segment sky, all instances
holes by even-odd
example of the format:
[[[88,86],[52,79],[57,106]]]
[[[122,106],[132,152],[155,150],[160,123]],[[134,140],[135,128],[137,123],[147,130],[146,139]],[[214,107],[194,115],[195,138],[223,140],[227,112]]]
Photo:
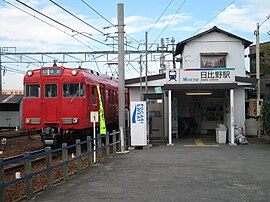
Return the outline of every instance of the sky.
[[[120,1],[114,0],[71,0],[67,1],[61,0],[56,0],[52,1],[48,0],[1,0],[0,5],[0,47],[2,47],[2,51],[15,52],[46,52],[69,51],[106,51],[117,50],[117,46],[109,45],[117,35],[116,27],[111,25],[117,25],[117,3],[124,3],[124,18],[126,38],[129,50],[145,50],[145,33],[148,32],[148,49],[155,50],[161,38],[165,38],[165,43],[170,44],[173,36],[176,43],[216,26],[250,41],[255,42],[254,30],[256,29],[256,23],[260,23],[260,42],[270,41],[270,19],[266,19],[270,12],[270,0],[206,0],[202,1],[194,0],[124,0]],[[3,90],[14,89],[23,89],[23,79],[24,73],[29,69],[38,69],[40,64],[3,63],[9,59],[2,57],[2,82]],[[93,69],[102,73],[112,74],[116,71],[116,67],[103,62],[105,55],[102,59],[98,59],[90,63],[82,63],[82,67]],[[139,77],[138,71],[139,67],[138,60],[139,55],[133,55],[134,60],[133,63],[126,63],[126,70],[125,74],[126,78]],[[159,65],[159,60],[149,63],[149,74],[154,74],[158,73]],[[66,63],[65,67],[78,67],[78,64],[72,64]],[[51,19],[45,17],[38,13],[39,12],[51,18]],[[109,57],[115,60],[115,55]],[[28,8],[30,7],[37,11]]]

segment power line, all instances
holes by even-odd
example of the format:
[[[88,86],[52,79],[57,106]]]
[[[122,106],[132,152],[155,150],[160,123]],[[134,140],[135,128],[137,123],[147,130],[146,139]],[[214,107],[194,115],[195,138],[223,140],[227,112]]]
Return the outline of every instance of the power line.
[[[104,35],[105,35],[105,33],[96,28],[80,18],[75,15],[63,7],[52,0],[49,1],[51,2],[66,12],[82,22],[95,30]]]
[[[152,46],[160,37],[163,33],[168,27],[174,18],[183,6],[185,4],[186,0],[184,0],[175,13],[168,23],[164,28],[162,31],[158,36],[154,42],[152,43],[150,47],[152,47]]]
[[[5,68],[1,70],[5,73],[6,70],[10,70],[8,71],[15,73],[25,74],[25,71],[16,69],[14,68],[3,65],[0,65]]]
[[[88,7],[98,15],[106,21],[111,25],[114,27],[116,26],[113,24],[107,19],[97,11],[91,6],[83,0],[80,0]]]
[[[110,46],[106,44],[89,36],[74,29],[54,19],[46,15],[39,11],[24,3],[19,0],[15,0],[18,2],[28,8],[47,18],[60,25],[70,30],[71,30],[71,31],[86,37],[92,40],[104,45],[108,46]]]
[[[84,4],[98,15],[107,22],[113,27],[116,27],[116,25],[115,25],[106,18],[91,6],[86,2],[83,0],[81,0]],[[126,35],[138,43],[141,44],[140,42],[126,33],[125,32]],[[135,47],[129,46],[133,48]]]
[[[191,35],[193,35],[197,33],[207,25],[214,19],[222,12],[231,5],[231,4],[235,2],[235,0],[232,1],[224,8],[212,18],[204,25],[195,32]]]
[[[157,20],[151,27],[148,31],[148,34],[152,29],[154,27],[164,14],[170,5],[173,1],[174,0],[171,0],[167,6]]]
[[[55,26],[36,16],[22,9],[11,3],[4,0],[3,1],[12,6],[25,13],[35,18],[48,25],[62,32],[67,35],[68,35],[73,38],[80,43],[93,50],[92,48],[80,40],[76,38],[72,35],[71,35]]]

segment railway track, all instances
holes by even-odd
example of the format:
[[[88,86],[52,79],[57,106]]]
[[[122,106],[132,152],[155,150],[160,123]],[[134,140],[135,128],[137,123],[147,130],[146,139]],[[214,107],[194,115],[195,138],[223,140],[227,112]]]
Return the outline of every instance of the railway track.
[[[40,130],[34,130],[32,131],[22,131],[14,133],[14,132],[13,130],[11,134],[10,130],[9,132],[5,132],[4,134],[0,134],[0,139],[6,138],[7,139],[15,138],[19,137],[28,136],[34,135],[40,132],[38,131]]]

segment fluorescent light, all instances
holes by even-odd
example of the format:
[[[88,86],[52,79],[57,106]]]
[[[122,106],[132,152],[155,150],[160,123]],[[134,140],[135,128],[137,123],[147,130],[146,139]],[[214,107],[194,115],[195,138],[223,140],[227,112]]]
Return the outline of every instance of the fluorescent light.
[[[201,96],[208,95],[212,95],[212,92],[186,92],[186,95],[189,96]]]

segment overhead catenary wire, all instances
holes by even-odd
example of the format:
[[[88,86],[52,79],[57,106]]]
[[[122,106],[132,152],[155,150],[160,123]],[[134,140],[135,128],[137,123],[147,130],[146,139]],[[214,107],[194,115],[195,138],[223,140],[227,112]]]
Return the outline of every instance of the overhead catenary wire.
[[[170,5],[173,1],[174,0],[171,0],[167,6],[164,10],[156,21],[150,28],[148,31],[148,34],[152,29],[157,23],[161,18],[169,7]]]
[[[108,44],[102,42],[87,35],[72,28],[52,18],[46,15],[39,11],[24,3],[19,0],[15,0],[19,3],[32,10],[45,17],[62,26],[72,31],[73,32],[74,32],[83,36],[99,43],[104,45],[109,46]]]
[[[150,49],[154,43],[158,40],[163,33],[168,27],[174,18],[178,13],[183,6],[187,0],[184,0],[177,10],[174,14],[173,16],[161,32],[156,39],[150,46]]]
[[[73,38],[77,41],[82,44],[88,48],[94,50],[91,47],[80,40],[76,38],[72,35],[68,33],[63,30],[62,30],[55,26],[36,16],[22,9],[11,3],[4,0],[3,1],[19,10],[33,17],[46,24],[62,32],[67,35],[68,35]]]
[[[77,19],[90,27],[95,30],[104,35],[105,35],[105,33],[93,26],[80,18],[63,7],[52,0],[48,0],[51,2],[55,5],[63,10]]]
[[[116,25],[115,25],[111,22],[105,17],[96,10],[86,2],[83,0],[80,1],[84,3],[84,4],[98,15],[107,22],[113,27],[116,27]],[[126,33],[124,34],[126,35],[136,42],[140,44],[142,43],[140,42]],[[133,48],[135,47],[130,46]]]
[[[221,13],[226,9],[232,4],[236,1],[234,0],[231,1],[231,2],[218,13],[205,24],[192,34],[193,35],[194,35],[200,31],[201,30],[213,20]]]

